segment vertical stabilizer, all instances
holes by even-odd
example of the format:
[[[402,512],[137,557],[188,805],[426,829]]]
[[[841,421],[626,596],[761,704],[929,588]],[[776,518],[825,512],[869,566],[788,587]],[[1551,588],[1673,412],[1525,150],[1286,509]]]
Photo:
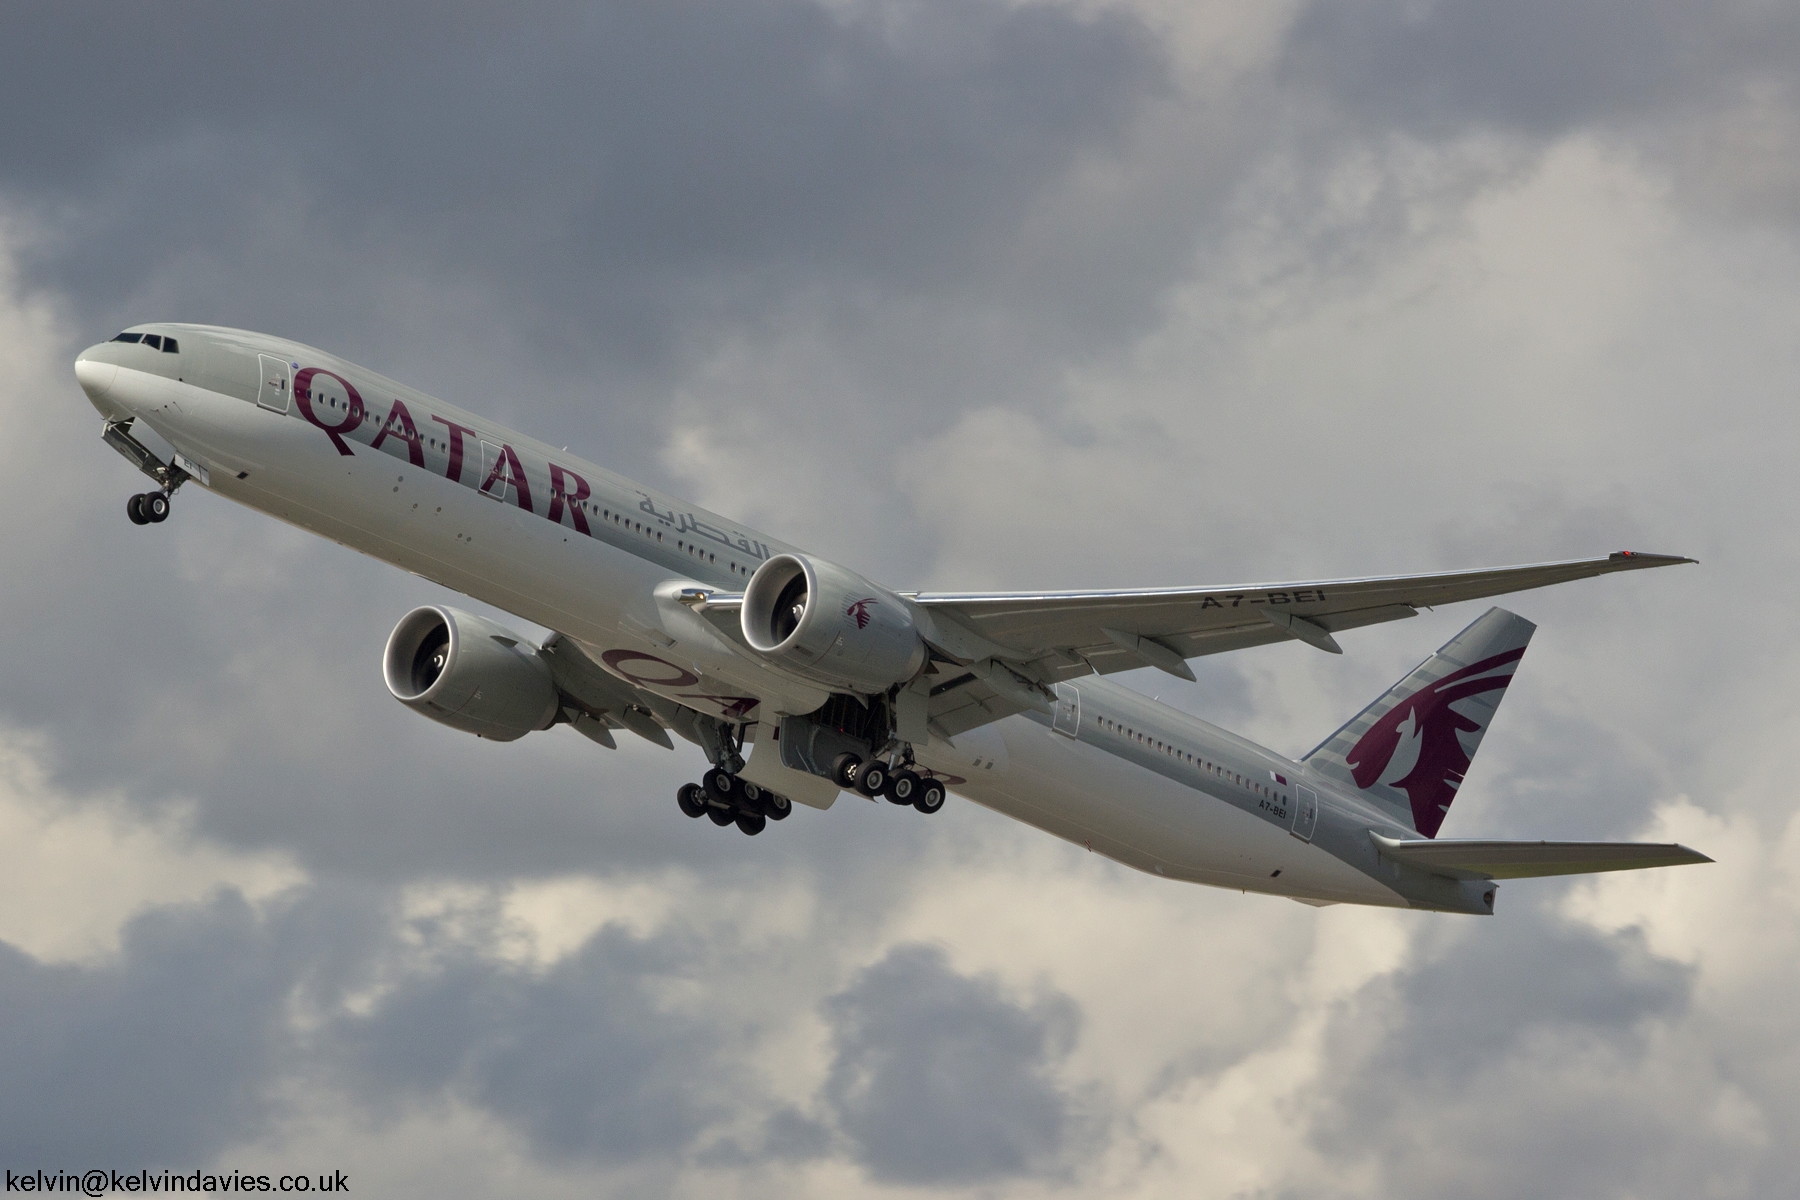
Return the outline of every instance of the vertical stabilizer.
[[[1318,774],[1398,814],[1423,836],[1435,838],[1536,626],[1530,622],[1497,607],[1489,610],[1302,760]]]

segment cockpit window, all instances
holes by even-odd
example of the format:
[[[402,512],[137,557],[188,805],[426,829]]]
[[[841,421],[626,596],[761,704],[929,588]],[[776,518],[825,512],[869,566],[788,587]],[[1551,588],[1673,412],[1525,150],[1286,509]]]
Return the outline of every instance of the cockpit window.
[[[132,343],[140,343],[167,353],[179,353],[179,344],[176,338],[153,334],[123,332],[110,339],[115,342]]]

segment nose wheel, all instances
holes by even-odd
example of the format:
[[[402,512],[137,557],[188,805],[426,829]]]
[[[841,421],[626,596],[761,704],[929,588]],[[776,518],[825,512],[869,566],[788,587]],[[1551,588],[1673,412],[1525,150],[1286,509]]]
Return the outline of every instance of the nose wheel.
[[[153,492],[131,496],[127,503],[127,515],[133,524],[142,525],[161,522],[167,519],[171,508],[169,497],[165,493]]]

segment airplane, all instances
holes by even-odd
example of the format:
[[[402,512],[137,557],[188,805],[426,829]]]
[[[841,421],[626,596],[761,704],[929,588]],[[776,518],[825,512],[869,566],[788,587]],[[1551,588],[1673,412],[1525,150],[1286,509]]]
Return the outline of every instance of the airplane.
[[[82,351],[73,368],[102,421],[102,437],[156,484],[126,504],[132,523],[161,524],[188,482],[554,631],[539,643],[488,618],[440,604],[403,615],[384,645],[382,674],[394,699],[442,725],[497,742],[563,725],[609,749],[623,730],[672,750],[671,732],[702,749],[710,768],[676,793],[680,813],[754,836],[802,806],[825,811],[845,792],[935,814],[951,792],[1153,876],[1301,900],[1491,915],[1499,880],[1712,862],[1681,844],[1468,840],[1437,836],[1536,627],[1518,615],[1493,607],[1309,752],[1293,760],[1106,678],[1146,666],[1192,682],[1190,658],[1284,642],[1342,654],[1337,635],[1444,605],[1607,574],[1695,562],[1682,556],[1633,552],[1488,570],[1233,586],[985,593],[903,591],[311,347],[273,336],[205,325],[146,323]],[[174,450],[167,462],[136,435],[141,424]]]

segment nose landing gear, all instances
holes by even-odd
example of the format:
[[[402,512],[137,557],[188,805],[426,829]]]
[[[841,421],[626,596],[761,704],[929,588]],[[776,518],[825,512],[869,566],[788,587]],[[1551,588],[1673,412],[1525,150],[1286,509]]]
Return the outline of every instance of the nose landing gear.
[[[159,523],[168,518],[173,494],[191,476],[178,465],[164,462],[130,434],[132,421],[108,421],[103,428],[103,439],[138,467],[140,471],[159,485],[160,490],[132,496],[127,503],[127,517],[136,525]]]

